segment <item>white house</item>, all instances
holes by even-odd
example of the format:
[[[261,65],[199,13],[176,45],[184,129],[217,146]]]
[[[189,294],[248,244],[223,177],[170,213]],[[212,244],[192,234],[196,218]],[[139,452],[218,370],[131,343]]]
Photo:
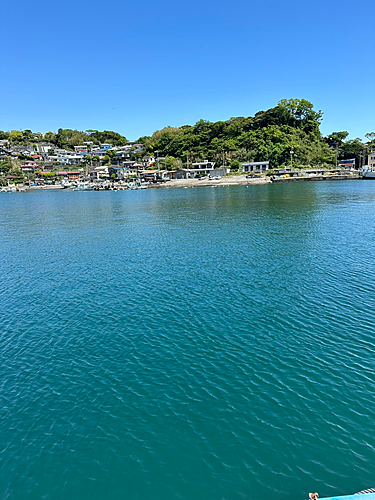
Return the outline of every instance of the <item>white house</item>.
[[[270,169],[269,168],[269,161],[265,161],[261,162],[254,162],[242,163],[242,172],[265,172]]]
[[[155,162],[155,157],[153,156],[144,156],[142,159],[142,163],[144,167],[145,168],[146,168],[154,164]]]
[[[209,174],[214,170],[215,166],[215,162],[205,160],[202,162],[198,162],[192,163],[191,169],[188,169],[190,174],[192,170],[194,174],[201,175],[205,175]]]

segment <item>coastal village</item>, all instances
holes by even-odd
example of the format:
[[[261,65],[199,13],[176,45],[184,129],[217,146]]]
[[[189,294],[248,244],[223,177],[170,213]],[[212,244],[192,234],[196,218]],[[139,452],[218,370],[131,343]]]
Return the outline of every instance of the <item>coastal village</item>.
[[[347,159],[339,161],[335,170],[319,169],[293,170],[292,165],[293,159],[291,150],[291,165],[281,168],[271,168],[269,161],[246,162],[239,164],[237,172],[231,172],[231,168],[225,165],[225,157],[222,164],[217,166],[214,161],[206,160],[198,162],[189,162],[188,156],[184,167],[176,170],[168,169],[166,159],[157,152],[153,155],[144,154],[144,144],[129,142],[122,146],[114,146],[110,143],[96,144],[89,141],[77,146],[72,150],[57,148],[54,144],[43,141],[43,134],[38,131],[39,142],[28,145],[12,145],[9,140],[0,140],[0,161],[8,159],[19,161],[23,179],[16,175],[5,175],[0,171],[4,191],[31,188],[72,188],[77,190],[124,189],[136,189],[150,187],[159,187],[171,181],[218,181],[224,178],[230,184],[236,184],[256,182],[286,182],[306,179],[313,180],[368,177],[375,176],[375,153],[368,153],[368,163],[359,170],[356,166],[355,159]],[[238,177],[228,181],[231,173]],[[176,187],[184,183],[174,182]],[[205,182],[199,182],[203,186]]]

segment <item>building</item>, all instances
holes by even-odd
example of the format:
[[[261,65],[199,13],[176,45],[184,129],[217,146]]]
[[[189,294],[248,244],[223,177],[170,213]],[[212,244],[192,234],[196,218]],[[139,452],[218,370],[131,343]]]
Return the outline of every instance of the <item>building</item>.
[[[87,145],[83,145],[81,146],[74,146],[75,152],[77,154],[82,153],[86,153],[87,155],[88,149]]]
[[[23,173],[32,173],[40,166],[34,161],[26,161],[21,165],[21,169]]]
[[[351,159],[340,160],[339,165],[340,168],[349,169],[355,169],[355,158]]]
[[[115,153],[112,158],[112,163],[115,162],[120,163],[120,161],[129,160],[130,158],[130,152],[126,150],[120,150]]]
[[[55,145],[51,143],[44,143],[40,144],[35,144],[34,143],[33,148],[36,152],[43,153],[47,153],[55,148]]]
[[[269,161],[264,161],[262,162],[254,162],[242,163],[242,172],[256,172],[260,173],[265,172],[269,170]]]
[[[375,170],[375,152],[370,152],[368,156],[368,166],[371,167],[372,170]]]
[[[155,157],[153,156],[144,156],[142,159],[142,163],[145,169],[151,166],[155,163]]]
[[[212,173],[215,168],[215,162],[207,161],[209,160],[205,160],[202,162],[198,162],[192,163],[191,169],[187,169],[190,177],[192,173],[194,177],[197,175],[207,175],[211,173]]]

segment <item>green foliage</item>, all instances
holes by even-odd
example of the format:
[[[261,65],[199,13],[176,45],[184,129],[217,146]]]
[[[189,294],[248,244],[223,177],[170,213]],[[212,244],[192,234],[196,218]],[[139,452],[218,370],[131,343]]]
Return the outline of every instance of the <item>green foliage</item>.
[[[151,137],[140,137],[137,142],[143,143],[147,154],[151,154],[158,150],[160,156],[172,157],[186,164],[186,154],[189,153],[189,161],[201,161],[207,159],[213,161],[218,165],[223,165],[223,149],[226,163],[269,160],[274,167],[290,164],[290,149],[294,151],[293,162],[300,164],[318,165],[324,162],[334,164],[335,154],[331,151],[328,143],[322,139],[319,127],[322,116],[321,111],[314,111],[313,106],[310,102],[303,99],[284,99],[279,102],[277,106],[266,111],[260,111],[253,117],[235,117],[226,121],[212,122],[200,120],[193,126],[167,127],[153,133]]]
[[[346,140],[349,134],[346,130],[341,132],[334,132],[325,138],[326,143],[329,145],[330,149],[334,151],[335,155],[337,150],[338,159],[348,159],[355,158],[357,166],[361,165],[363,154],[368,152],[371,148],[372,138],[372,133],[366,134],[366,138],[370,140],[367,144],[363,143],[361,139],[359,138],[348,140]],[[375,140],[375,134],[374,132],[373,137]]]
[[[369,151],[373,151],[375,147],[375,132],[369,132],[371,133],[366,133],[365,136],[368,141],[366,145],[368,150]]]
[[[123,136],[116,132],[110,131],[104,131],[102,132],[94,130],[87,130],[86,132],[69,129],[61,129],[61,127],[55,135],[53,132],[47,132],[44,137],[44,140],[52,143],[60,148],[69,149],[74,149],[74,146],[82,145],[86,142],[92,142],[101,144],[106,143],[110,143],[115,146],[121,146],[127,144],[127,139]]]
[[[8,140],[9,138],[9,134],[11,133],[0,130],[0,140]]]
[[[50,131],[44,135],[44,140],[47,142],[54,143],[52,144],[57,144],[56,141],[56,134]]]
[[[115,146],[124,146],[128,142],[125,137],[116,132],[110,131],[102,131],[102,132],[94,130],[87,130],[86,132],[88,135],[88,139],[84,139],[87,141],[92,141],[100,144],[109,143]]]
[[[236,172],[240,171],[241,165],[241,163],[237,160],[233,160],[230,164],[230,170]]]
[[[12,167],[11,163],[7,161],[0,161],[0,176],[7,176],[10,171]]]
[[[186,165],[187,153],[190,162],[208,160],[215,161],[217,165],[229,164],[232,171],[238,170],[242,162],[270,160],[271,168],[290,164],[290,150],[294,149],[293,165],[306,165],[315,166],[323,164],[335,165],[336,147],[340,158],[360,157],[364,147],[375,148],[375,133],[365,134],[368,141],[365,145],[358,139],[347,141],[348,132],[335,132],[326,138],[322,137],[319,128],[323,112],[314,110],[312,103],[304,99],[282,99],[276,106],[265,111],[259,111],[252,117],[233,117],[226,121],[212,122],[200,119],[194,126],[168,127],[155,131],[152,135],[139,138],[137,142],[143,144],[146,149],[142,152],[131,152],[131,159],[138,161],[146,154],[154,154],[159,150],[159,156],[167,159],[159,165],[173,171]],[[96,144],[110,143],[117,148],[127,143],[127,139],[118,133],[111,131],[100,131],[92,129],[82,131],[60,128],[57,133],[50,131],[45,134],[43,140],[51,143],[56,147],[73,150],[77,146],[90,141]],[[39,140],[31,130],[0,132],[0,138],[5,139],[9,138],[13,144],[31,142]],[[109,163],[114,151],[108,151],[104,159],[104,163]],[[99,161],[98,156],[93,156],[93,161]]]
[[[11,141],[13,143],[21,143],[23,140],[23,135],[21,131],[14,130],[9,133],[9,141]]]

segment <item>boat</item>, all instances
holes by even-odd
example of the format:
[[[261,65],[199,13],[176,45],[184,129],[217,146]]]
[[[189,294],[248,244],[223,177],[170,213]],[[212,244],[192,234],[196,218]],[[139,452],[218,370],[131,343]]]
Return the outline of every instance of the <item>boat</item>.
[[[72,190],[75,191],[90,191],[94,190],[94,186],[88,182],[81,182],[77,184],[77,186]]]
[[[146,189],[149,187],[146,184],[138,182],[134,182],[132,183],[128,183],[127,186],[129,190],[137,190],[142,189]]]
[[[310,493],[309,495],[309,499],[312,500],[318,500],[316,499],[323,500],[375,500],[375,488],[371,488],[366,490],[365,490],[349,495],[330,497],[325,497],[319,498],[319,495],[316,493]],[[358,495],[362,495],[359,498]]]

